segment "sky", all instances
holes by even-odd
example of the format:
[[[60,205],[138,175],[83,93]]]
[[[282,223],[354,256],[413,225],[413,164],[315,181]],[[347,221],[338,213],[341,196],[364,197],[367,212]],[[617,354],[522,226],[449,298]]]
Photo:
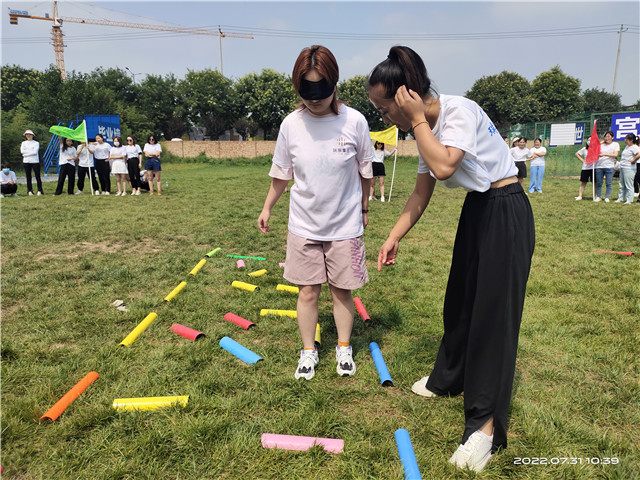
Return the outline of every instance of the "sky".
[[[289,75],[300,50],[314,43],[329,47],[338,60],[341,80],[368,73],[385,58],[391,45],[407,45],[417,51],[424,60],[431,78],[440,93],[463,95],[477,79],[506,70],[518,73],[531,81],[541,73],[557,65],[566,73],[580,79],[582,89],[597,88],[611,92],[613,85],[620,26],[624,24],[615,92],[621,94],[623,104],[634,104],[640,97],[640,1],[523,2],[455,2],[415,1],[299,2],[179,1],[82,2],[64,0],[59,2],[59,16],[198,28],[219,29],[227,33],[253,34],[253,39],[226,37],[222,39],[222,73],[229,78],[236,79],[268,67]],[[148,74],[172,74],[181,79],[189,70],[220,69],[220,44],[217,36],[190,35],[66,22],[63,26],[66,70],[87,73],[97,68],[120,67],[139,82]],[[51,15],[53,2],[2,1],[1,19],[2,35],[1,63],[43,70],[56,61],[50,39],[51,21],[20,19],[18,25],[10,25],[8,9],[23,10],[37,16]],[[599,32],[576,35],[580,31]]]

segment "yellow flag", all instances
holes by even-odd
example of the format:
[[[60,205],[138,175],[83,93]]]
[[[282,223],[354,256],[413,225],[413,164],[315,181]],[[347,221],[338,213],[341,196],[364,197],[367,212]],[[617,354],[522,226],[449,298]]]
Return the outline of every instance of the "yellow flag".
[[[378,132],[370,132],[371,139],[378,141],[382,143],[390,145],[397,146],[397,128],[395,125],[385,130]]]

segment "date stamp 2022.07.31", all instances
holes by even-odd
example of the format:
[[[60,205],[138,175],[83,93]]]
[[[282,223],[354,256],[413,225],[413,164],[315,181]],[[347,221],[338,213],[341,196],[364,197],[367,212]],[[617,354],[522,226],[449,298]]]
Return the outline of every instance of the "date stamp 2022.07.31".
[[[592,465],[614,465],[619,464],[619,459],[616,457],[514,457],[514,464],[517,465]]]

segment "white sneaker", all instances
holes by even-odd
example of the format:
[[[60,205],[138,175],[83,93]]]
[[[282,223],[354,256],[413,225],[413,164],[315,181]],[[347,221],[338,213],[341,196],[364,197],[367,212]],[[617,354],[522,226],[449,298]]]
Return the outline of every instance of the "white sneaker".
[[[600,202],[601,200],[601,198],[599,197],[597,197],[592,201],[596,202]]]
[[[379,201],[384,202],[385,202],[385,197],[383,196],[381,196],[381,200]]]
[[[624,205],[629,205],[633,203],[632,201],[628,201],[624,202]]]
[[[139,196],[141,193],[139,189],[138,189],[135,194],[137,196]]]
[[[28,192],[29,197],[30,196],[34,196],[33,192],[29,191],[31,192]]]
[[[0,194],[0,198],[4,198],[4,194]]]
[[[610,199],[609,198],[605,198],[604,201],[606,203],[610,203]]]
[[[356,370],[356,366],[353,360],[352,355],[352,346],[344,347],[336,346],[336,353],[337,371],[338,375],[345,377],[350,376],[354,374]]]
[[[491,452],[493,439],[493,435],[489,436],[479,430],[471,435],[464,444],[459,445],[458,449],[454,453],[448,461],[462,469],[468,468],[476,472],[481,472],[493,456]]]
[[[40,191],[38,191],[37,194],[37,196],[41,196],[44,194]]]
[[[110,192],[109,191],[106,191],[102,192],[102,195],[110,195]]]
[[[296,379],[304,378],[306,380],[312,379],[315,374],[315,367],[319,362],[318,352],[317,349],[312,351],[303,349],[301,352],[300,357],[296,371],[294,377]]]
[[[427,389],[426,386],[429,376],[427,376],[422,378],[413,384],[411,390],[418,395],[425,397],[435,397],[438,395],[433,392]]]
[[[622,199],[618,199],[613,203],[622,203],[623,201]]]
[[[372,196],[369,196],[368,199],[370,202],[372,200]]]
[[[16,197],[20,196],[16,193],[12,194],[12,197]]]
[[[578,196],[576,197],[575,198],[576,201],[581,201],[582,199],[582,197],[580,196]]]
[[[75,192],[75,195],[79,195],[83,194],[83,191],[79,190]]]
[[[97,190],[94,192],[96,196],[99,196],[100,195],[100,191],[98,190]]]
[[[640,194],[640,193],[634,193],[634,198],[638,198]]]

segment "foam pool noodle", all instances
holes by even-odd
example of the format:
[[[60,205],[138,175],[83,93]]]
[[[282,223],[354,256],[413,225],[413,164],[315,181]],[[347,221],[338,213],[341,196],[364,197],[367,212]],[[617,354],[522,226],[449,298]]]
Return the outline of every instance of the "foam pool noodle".
[[[281,291],[285,291],[297,294],[299,293],[299,287],[281,284],[277,284],[276,290]]]
[[[207,260],[203,259],[188,273],[191,275],[196,275],[201,268],[203,267]]]
[[[285,316],[291,317],[293,318],[297,318],[297,311],[295,310],[289,310],[267,309],[261,309],[260,312],[260,316],[272,315]]]
[[[343,452],[344,446],[344,440],[340,439],[298,436],[290,435],[270,434],[264,433],[261,438],[261,443],[264,448],[276,448],[300,451],[307,450],[317,445],[322,447],[325,451],[333,453],[339,453]]]
[[[252,291],[252,292],[260,288],[256,285],[238,281],[233,281],[231,286],[241,289],[245,290]]]
[[[155,312],[151,312],[130,332],[120,344],[122,346],[128,346],[132,344],[136,340],[140,334],[146,330],[153,321],[157,318],[157,314]]]
[[[249,321],[239,316],[230,312],[224,315],[224,319],[228,321],[237,325],[246,330],[255,325],[255,323]]]
[[[194,341],[206,336],[204,333],[198,331],[180,324],[174,323],[170,328],[170,330],[179,335],[190,340]]]
[[[132,410],[154,410],[166,407],[170,407],[175,405],[186,406],[188,402],[189,396],[175,396],[153,397],[125,398],[120,398],[113,401],[112,407],[117,410],[131,411]]]
[[[164,299],[164,300],[168,302],[172,300],[187,284],[188,283],[183,281],[168,294]]]
[[[393,382],[387,368],[379,347],[376,342],[371,342],[369,346],[375,366],[379,375],[382,386],[393,386]]]
[[[46,412],[40,417],[39,421],[42,422],[45,418],[51,421],[55,421],[78,396],[99,377],[97,372],[92,371],[86,375]]]
[[[253,352],[237,342],[226,336],[220,340],[219,345],[224,349],[238,358],[244,362],[248,364],[254,364],[263,359],[258,355]]]

